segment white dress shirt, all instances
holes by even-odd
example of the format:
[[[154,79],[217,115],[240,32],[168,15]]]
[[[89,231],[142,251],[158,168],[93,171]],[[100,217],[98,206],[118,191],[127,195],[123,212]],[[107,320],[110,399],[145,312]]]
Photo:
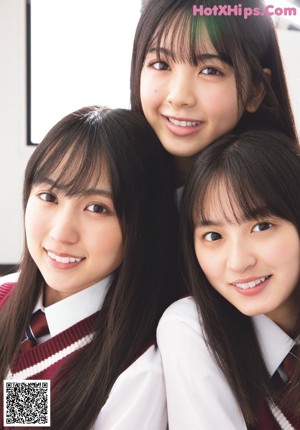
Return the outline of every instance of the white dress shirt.
[[[15,272],[15,273],[10,274],[0,277],[0,285],[5,283],[16,282],[17,282],[19,274],[19,272]]]
[[[238,404],[230,387],[224,375],[211,355],[203,338],[203,334],[194,300],[190,296],[173,303],[165,312],[158,326],[157,339],[162,359],[165,377],[168,411],[169,426],[170,430],[246,430],[247,427]],[[294,343],[273,321],[262,315],[253,318],[255,328],[265,361],[270,374],[274,373]]]
[[[153,345],[119,376],[113,386],[108,398],[99,415],[92,430],[167,430],[167,416],[164,380],[160,355],[157,349]],[[42,297],[40,297],[34,311],[42,307],[45,311],[50,333],[50,335],[42,338],[42,342],[66,329],[100,309],[104,300],[110,278],[109,277],[92,286],[52,305],[44,308],[42,302]],[[14,274],[0,278],[0,284],[7,282],[16,282],[18,275]]]
[[[50,334],[46,336],[39,338],[39,343],[42,343],[72,326],[82,320],[90,316],[96,312],[102,307],[108,287],[110,277],[108,277],[103,280],[81,291],[55,303],[47,307],[44,307],[42,301],[42,293],[33,311],[34,312],[41,308],[45,312]]]

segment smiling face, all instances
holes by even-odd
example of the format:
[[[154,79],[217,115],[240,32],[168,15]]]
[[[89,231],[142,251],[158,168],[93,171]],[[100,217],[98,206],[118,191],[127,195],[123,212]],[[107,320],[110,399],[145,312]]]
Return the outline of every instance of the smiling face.
[[[143,111],[148,121],[155,131],[162,144],[168,152],[177,157],[192,157],[208,145],[216,138],[231,130],[236,125],[242,114],[238,109],[237,90],[233,68],[221,58],[210,43],[206,43],[206,52],[198,57],[198,64],[194,66],[187,62],[174,62],[167,41],[160,47],[159,55],[154,46],[147,54],[141,76],[141,98]]]
[[[259,314],[265,314],[283,328],[287,329],[298,314],[298,306],[293,297],[299,283],[300,269],[300,244],[299,237],[296,227],[290,222],[274,216],[270,216],[249,220],[237,220],[236,213],[240,213],[238,209],[232,206],[232,201],[228,199],[226,190],[224,187],[222,192],[210,193],[209,201],[205,210],[205,218],[196,223],[194,237],[195,252],[199,263],[210,284],[227,300],[241,312],[246,315],[251,316]]]
[[[255,113],[261,104],[265,94],[265,88],[260,77],[254,84],[252,77],[260,74],[250,70],[242,48],[236,45],[232,46],[222,32],[224,28],[223,23],[194,20],[187,10],[185,14],[179,13],[174,15],[170,12],[169,18],[159,23],[152,35],[144,56],[140,76],[139,94],[141,107],[148,121],[156,133],[165,149],[174,156],[179,176],[183,183],[191,167],[197,154],[219,137],[233,130],[239,122],[245,112]],[[269,69],[262,69],[264,76],[269,74]],[[134,94],[132,103],[136,103]]]
[[[38,267],[47,284],[46,295],[46,306],[82,290],[103,279],[115,270],[122,263],[122,233],[118,218],[115,212],[110,185],[106,169],[101,169],[101,175],[96,184],[92,183],[90,188],[79,195],[67,196],[63,190],[58,187],[52,187],[55,177],[45,178],[40,182],[33,185],[26,208],[25,217],[25,226],[27,243],[30,254]]]

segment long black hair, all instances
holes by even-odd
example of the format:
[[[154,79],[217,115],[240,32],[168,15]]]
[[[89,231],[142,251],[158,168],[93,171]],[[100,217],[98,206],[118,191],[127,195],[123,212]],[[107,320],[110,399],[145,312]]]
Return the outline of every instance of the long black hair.
[[[131,109],[142,112],[142,107],[140,91],[141,74],[145,58],[150,48],[157,48],[157,58],[159,58],[159,48],[162,42],[169,51],[174,61],[179,62],[186,61],[195,66],[197,65],[197,56],[206,50],[206,34],[208,34],[210,41],[217,52],[234,70],[237,90],[238,104],[243,109],[252,97],[252,86],[262,82],[266,90],[266,94],[258,110],[254,113],[244,112],[238,124],[238,132],[253,128],[273,128],[282,132],[295,139],[297,135],[290,103],[283,66],[276,33],[272,19],[267,13],[258,16],[252,15],[246,19],[236,13],[216,15],[212,14],[208,16],[193,15],[193,6],[199,9],[199,5],[212,11],[216,4],[215,0],[204,0],[200,2],[193,0],[148,0],[145,4],[137,27],[134,41],[131,68]],[[221,0],[217,4],[226,8],[235,7],[237,12],[239,8],[263,11],[265,6],[262,0],[246,0],[242,2],[234,0]],[[271,72],[271,79],[266,78],[263,68],[269,68]]]
[[[251,425],[256,422],[258,406],[265,400],[271,400],[294,413],[300,413],[299,394],[300,364],[298,360],[295,380],[284,393],[274,390],[262,356],[252,323],[251,318],[243,314],[224,298],[211,286],[199,264],[195,253],[194,242],[194,227],[206,219],[207,207],[211,202],[227,189],[227,197],[230,207],[238,209],[233,213],[238,222],[274,215],[290,222],[295,226],[300,237],[300,156],[298,144],[279,132],[263,130],[257,131],[253,130],[239,135],[229,135],[219,139],[201,152],[188,179],[183,197],[181,209],[181,235],[186,282],[196,302],[203,322],[205,339],[213,355],[229,382],[244,415],[247,424]],[[300,333],[300,311],[294,332]],[[299,284],[295,291],[297,301],[300,301]]]
[[[54,172],[60,172],[54,185],[60,188],[68,196],[83,194],[93,180],[97,183],[103,167],[107,169],[112,191],[112,198],[122,231],[124,258],[119,268],[112,274],[110,286],[97,320],[93,341],[79,352],[77,359],[67,364],[52,382],[51,428],[57,430],[80,430],[90,428],[106,401],[116,379],[155,339],[156,326],[163,311],[177,296],[177,280],[174,260],[176,252],[177,214],[173,195],[172,172],[168,157],[144,117],[128,110],[102,108],[93,106],[83,108],[65,117],[53,127],[33,153],[26,168],[23,197],[24,211],[33,185]],[[0,317],[0,372],[2,381],[13,360],[37,299],[44,285],[42,275],[31,256],[25,240],[24,252],[20,266],[20,277],[11,295],[1,310]]]

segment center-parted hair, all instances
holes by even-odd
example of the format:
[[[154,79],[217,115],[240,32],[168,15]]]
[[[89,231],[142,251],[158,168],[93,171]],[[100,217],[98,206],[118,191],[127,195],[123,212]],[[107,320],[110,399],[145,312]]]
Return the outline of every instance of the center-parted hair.
[[[52,128],[33,153],[28,163],[25,174],[23,201],[25,210],[32,186],[50,177],[56,179],[53,185],[69,196],[84,195],[86,189],[96,185],[103,169],[108,173],[114,207],[122,230],[124,258],[119,268],[112,274],[110,286],[102,308],[97,318],[93,341],[79,352],[75,360],[65,366],[52,382],[51,428],[55,430],[80,430],[90,428],[106,401],[110,391],[118,376],[155,341],[156,326],[163,311],[177,296],[177,280],[174,260],[176,255],[177,211],[174,199],[173,173],[169,158],[150,126],[142,115],[126,110],[93,106],[81,109],[66,116]],[[44,286],[44,280],[29,252],[25,241],[24,252],[20,267],[20,277],[12,294],[0,313],[0,372],[3,379],[15,355],[31,316],[35,304]]]
[[[198,64],[197,55],[207,52],[206,41],[208,35],[211,43],[221,58],[233,67],[236,81],[238,101],[239,107],[243,108],[252,97],[251,86],[262,81],[266,90],[266,94],[262,103],[256,113],[245,112],[238,125],[239,132],[248,129],[261,127],[278,129],[296,140],[296,132],[286,84],[285,76],[275,29],[271,18],[266,13],[262,16],[250,16],[246,19],[242,16],[237,16],[233,13],[225,15],[214,16],[213,12],[210,16],[193,15],[193,6],[207,8],[211,8],[217,5],[222,5],[226,7],[247,7],[251,9],[258,8],[262,11],[266,4],[261,0],[246,0],[242,2],[234,0],[222,0],[216,3],[215,0],[204,0],[200,2],[193,0],[148,0],[143,8],[136,32],[134,42],[131,69],[131,106],[133,110],[142,111],[140,91],[141,73],[146,55],[150,49],[157,49],[157,58],[160,59],[159,47],[163,46],[169,50],[174,61],[179,62],[187,62],[194,66]],[[263,72],[263,68],[269,68],[272,72],[269,80]]]
[[[299,395],[294,396],[300,376],[300,362],[297,366],[297,377],[284,394],[273,389],[270,383],[270,378],[264,363],[254,331],[250,317],[244,315],[218,293],[210,284],[200,266],[195,253],[194,242],[194,231],[198,223],[203,223],[207,218],[207,211],[220,194],[226,192],[226,201],[232,207],[233,215],[238,223],[274,215],[293,223],[300,234],[300,153],[298,145],[291,139],[276,131],[262,130],[254,130],[237,135],[231,134],[218,139],[200,153],[187,181],[180,210],[181,216],[181,231],[182,249],[186,282],[191,294],[195,299],[201,318],[205,338],[212,353],[229,382],[244,415],[247,424],[253,425],[258,414],[259,405],[266,399],[271,399],[295,412],[300,412]],[[300,331],[300,320],[299,316],[296,330]]]

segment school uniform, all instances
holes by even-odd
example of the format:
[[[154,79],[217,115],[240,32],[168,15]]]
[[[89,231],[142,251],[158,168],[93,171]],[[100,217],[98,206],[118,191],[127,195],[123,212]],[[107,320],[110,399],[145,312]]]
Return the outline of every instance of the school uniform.
[[[194,300],[190,297],[186,297],[172,304],[164,313],[159,323],[157,331],[157,340],[162,359],[165,377],[168,411],[169,426],[171,430],[246,430],[247,427],[238,404],[230,387],[224,375],[209,351],[203,336],[203,327],[200,321]],[[270,377],[276,372],[279,366],[294,344],[293,340],[271,320],[262,314],[252,318],[257,336]],[[281,429],[269,411],[261,411],[270,415],[265,420],[271,422],[271,427],[259,427],[265,430],[271,428],[272,430]]]
[[[19,272],[16,272],[6,275],[0,277],[0,286],[5,283],[13,283],[17,282],[19,276]]]
[[[31,349],[20,354],[8,373],[6,379],[52,379],[66,360],[71,360],[77,352],[91,342],[93,334],[95,320],[104,300],[108,287],[109,277],[94,285],[44,309],[49,328],[50,334],[41,338],[38,345]],[[97,430],[165,430],[167,426],[166,403],[162,368],[160,356],[156,347],[152,345],[119,376],[112,388],[107,401],[103,407],[92,429]],[[12,284],[7,284],[0,288],[0,306],[6,299]],[[33,312],[43,307],[41,296]]]

